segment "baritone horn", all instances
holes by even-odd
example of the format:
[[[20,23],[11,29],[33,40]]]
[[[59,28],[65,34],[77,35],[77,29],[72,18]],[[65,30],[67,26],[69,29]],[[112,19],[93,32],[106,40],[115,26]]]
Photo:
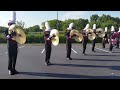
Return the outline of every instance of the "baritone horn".
[[[74,29],[75,30],[71,30],[70,34],[71,38],[72,36],[74,40],[75,38],[75,41],[80,42],[83,40],[83,36],[80,32],[79,34],[79,31]]]
[[[10,29],[8,33],[11,34],[13,32],[17,33],[15,34],[17,35],[13,36],[12,40],[14,40],[18,43],[20,44],[24,44],[26,41],[26,36],[23,30],[18,27],[15,26],[15,28],[14,26],[11,30]]]
[[[86,33],[88,36],[89,41],[90,40],[94,40],[96,37],[95,33],[94,33],[93,29],[88,29],[87,28]]]
[[[96,30],[96,34],[100,37],[103,38],[105,35],[105,31],[104,33],[103,29],[99,28]]]
[[[52,29],[50,33],[50,37],[52,37],[51,40],[52,44],[55,46],[57,46],[59,43],[59,34],[58,30],[54,29]],[[54,37],[53,38],[53,36],[54,36]]]

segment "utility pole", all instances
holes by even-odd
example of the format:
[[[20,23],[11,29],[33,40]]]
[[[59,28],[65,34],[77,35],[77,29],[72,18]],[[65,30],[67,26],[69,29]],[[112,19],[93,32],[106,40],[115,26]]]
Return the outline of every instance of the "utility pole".
[[[58,20],[58,10],[57,13],[57,31],[58,29],[58,23],[59,25]]]

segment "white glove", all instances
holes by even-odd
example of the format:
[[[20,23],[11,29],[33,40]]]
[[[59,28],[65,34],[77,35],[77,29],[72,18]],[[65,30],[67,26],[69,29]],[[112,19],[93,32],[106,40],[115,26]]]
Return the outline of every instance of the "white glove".
[[[8,35],[5,37],[10,38],[10,36]]]
[[[50,38],[47,38],[47,40],[50,40]]]

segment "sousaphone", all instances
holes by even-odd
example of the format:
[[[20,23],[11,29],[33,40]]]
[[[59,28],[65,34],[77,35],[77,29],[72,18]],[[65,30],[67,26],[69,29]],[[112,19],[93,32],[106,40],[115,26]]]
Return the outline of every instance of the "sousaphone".
[[[80,32],[79,34],[79,31],[74,29],[75,30],[71,30],[70,34],[71,38],[73,35],[73,39],[75,39],[75,41],[80,42],[83,40],[83,36]],[[75,35],[75,36],[74,37],[74,35]],[[77,35],[77,36],[76,37],[76,35]]]
[[[96,30],[96,34],[100,37],[103,38],[105,35],[105,31],[104,33],[103,29],[99,28]]]
[[[12,39],[19,43],[20,44],[24,44],[26,41],[26,36],[24,32],[21,28],[14,26],[16,27],[14,27],[9,30],[9,34],[13,33],[11,32],[16,32],[16,34]]]
[[[50,33],[50,37],[52,37],[51,41],[54,46],[57,46],[59,43],[59,34],[58,30],[54,29],[52,29]],[[55,37],[52,36],[55,35]]]
[[[89,41],[90,40],[94,40],[96,37],[95,33],[94,33],[93,29],[88,29],[87,28],[86,33],[88,36]]]

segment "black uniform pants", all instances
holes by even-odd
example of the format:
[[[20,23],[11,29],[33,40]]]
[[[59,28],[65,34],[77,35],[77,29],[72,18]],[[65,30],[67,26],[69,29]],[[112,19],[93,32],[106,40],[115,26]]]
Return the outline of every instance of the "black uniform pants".
[[[87,46],[87,42],[84,42],[83,45],[83,54],[85,54],[86,46]]]
[[[102,45],[104,49],[105,47],[106,41],[104,37],[102,40]]]
[[[92,51],[94,51],[96,40],[95,38],[92,42]]]
[[[47,64],[50,60],[51,52],[51,45],[45,45],[45,54],[46,52],[45,62],[47,62]]]
[[[113,44],[110,44],[109,47],[109,51],[112,51],[113,49]]]
[[[66,42],[67,55],[66,57],[69,58],[71,58],[71,53],[72,43],[69,41]]]
[[[119,48],[119,41],[117,41],[117,48]]]
[[[16,63],[17,57],[17,47],[13,46],[9,46],[11,47],[8,47],[8,56],[9,60],[8,61],[8,70],[12,70],[10,71],[15,70]]]

